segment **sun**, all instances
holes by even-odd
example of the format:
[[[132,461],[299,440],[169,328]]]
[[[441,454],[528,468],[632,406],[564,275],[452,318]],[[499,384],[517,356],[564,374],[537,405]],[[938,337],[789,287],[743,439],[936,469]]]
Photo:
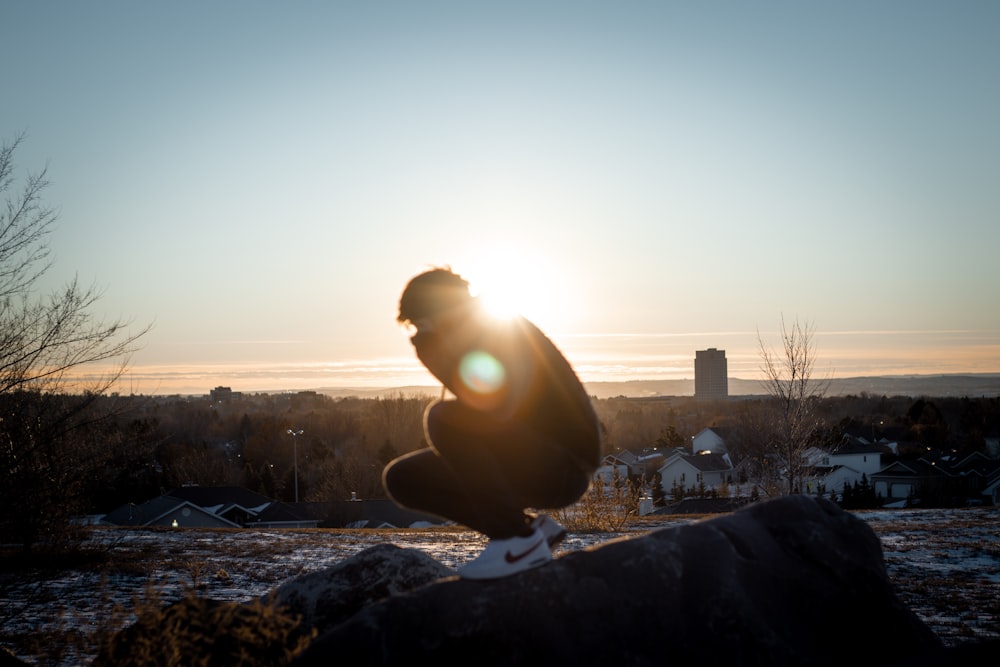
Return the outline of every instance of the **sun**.
[[[518,245],[506,244],[498,245],[488,244],[468,255],[461,265],[456,264],[454,268],[470,282],[470,291],[481,299],[491,314],[497,317],[507,317],[522,315],[546,330],[567,327],[569,311],[567,307],[566,273],[560,269],[551,258]]]

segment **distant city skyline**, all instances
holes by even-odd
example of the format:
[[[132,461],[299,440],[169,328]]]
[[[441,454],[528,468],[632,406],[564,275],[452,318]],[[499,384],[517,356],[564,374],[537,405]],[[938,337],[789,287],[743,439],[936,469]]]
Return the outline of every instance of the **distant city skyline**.
[[[46,203],[60,212],[51,240],[52,269],[38,284],[45,293],[74,279],[102,290],[94,317],[152,325],[124,380],[139,393],[203,392],[222,384],[239,390],[432,385],[395,318],[398,296],[409,278],[432,265],[451,265],[483,293],[508,296],[558,344],[586,382],[692,377],[696,349],[725,348],[732,377],[758,377],[757,331],[774,347],[781,318],[811,323],[816,333],[816,374],[836,376],[1000,372],[1000,272],[1000,161],[1000,2],[916,0],[846,3],[636,0],[617,3],[344,2],[221,0],[209,3],[61,2],[0,2],[0,142],[25,135],[15,157],[17,176],[47,169]]]

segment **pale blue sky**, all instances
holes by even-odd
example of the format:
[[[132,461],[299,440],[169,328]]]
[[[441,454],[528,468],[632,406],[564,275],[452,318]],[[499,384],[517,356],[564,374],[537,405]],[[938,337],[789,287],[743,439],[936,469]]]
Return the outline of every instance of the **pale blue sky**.
[[[219,384],[245,390],[430,382],[393,317],[404,282],[429,265],[449,263],[479,284],[495,279],[496,268],[539,279],[524,308],[558,343],[586,380],[692,377],[695,349],[726,348],[733,377],[757,377],[756,331],[770,339],[783,316],[815,325],[819,369],[839,377],[895,373],[1000,372],[1000,74],[1000,2],[754,2],[378,2],[13,2],[0,4],[0,139],[27,132],[17,162],[23,170],[49,169],[48,201],[61,210],[50,286],[76,276],[106,289],[98,311],[155,325],[132,361],[135,392],[205,391]]]

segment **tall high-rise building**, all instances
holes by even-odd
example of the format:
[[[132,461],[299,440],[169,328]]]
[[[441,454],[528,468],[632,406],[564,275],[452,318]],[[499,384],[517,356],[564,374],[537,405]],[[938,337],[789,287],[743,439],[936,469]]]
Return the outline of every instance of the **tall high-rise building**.
[[[724,350],[714,348],[696,351],[695,364],[695,399],[724,399],[728,397],[728,368]]]

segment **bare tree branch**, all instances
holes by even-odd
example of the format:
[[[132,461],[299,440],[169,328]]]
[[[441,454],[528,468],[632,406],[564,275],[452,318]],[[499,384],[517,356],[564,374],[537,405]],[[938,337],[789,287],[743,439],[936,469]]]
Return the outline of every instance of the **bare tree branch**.
[[[50,268],[48,246],[44,241],[58,219],[55,210],[42,204],[42,195],[48,184],[45,170],[37,174],[27,174],[22,190],[12,195],[7,194],[16,184],[14,154],[25,136],[21,134],[12,141],[0,146],[0,191],[6,195],[5,205],[0,215],[0,298],[16,295],[28,288]]]
[[[135,332],[127,332],[130,322],[122,319],[107,321],[95,318],[91,311],[103,294],[96,287],[82,288],[75,279],[60,290],[43,297],[35,292],[36,283],[50,268],[48,238],[54,229],[57,215],[54,209],[43,204],[42,195],[48,184],[44,172],[26,176],[23,188],[17,191],[14,170],[14,155],[23,138],[23,134],[0,147],[0,193],[4,194],[5,204],[0,215],[0,393],[27,388],[52,392],[64,390],[69,372],[87,364],[121,358],[122,365],[86,389],[100,393],[108,389],[125,371],[130,354],[135,351],[137,342],[150,329],[148,325]]]
[[[762,384],[770,396],[775,410],[768,447],[777,456],[785,472],[788,493],[794,493],[810,467],[805,455],[818,422],[814,409],[814,403],[825,394],[829,383],[814,381],[813,372],[815,357],[814,328],[812,324],[801,324],[797,319],[789,326],[782,315],[781,328],[782,354],[775,353],[765,343],[758,329],[757,336],[763,376]]]

